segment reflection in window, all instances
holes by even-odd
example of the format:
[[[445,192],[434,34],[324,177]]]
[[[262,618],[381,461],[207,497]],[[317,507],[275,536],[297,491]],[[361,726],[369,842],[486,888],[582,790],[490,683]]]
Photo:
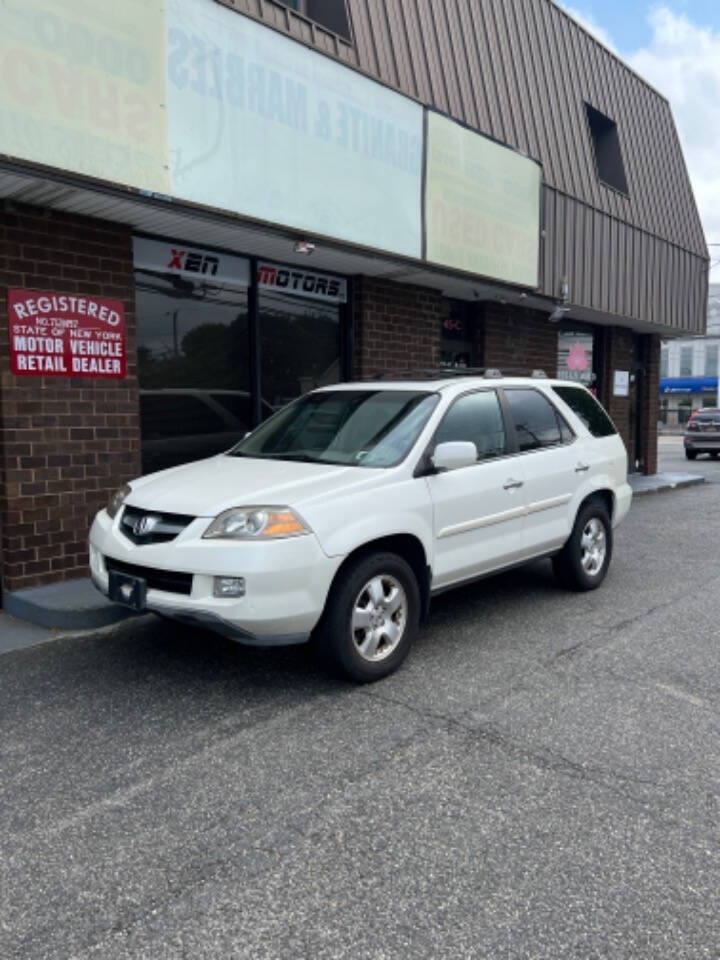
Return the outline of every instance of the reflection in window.
[[[599,403],[588,391],[574,387],[553,387],[554,392],[558,394],[579,418],[594,437],[610,436],[616,433],[615,427]]]
[[[209,285],[145,271],[136,271],[136,308],[143,472],[148,473],[212,455],[229,448],[250,429],[249,400],[247,294],[244,289]]]
[[[693,348],[690,346],[680,348],[680,376],[692,376],[692,366]]]
[[[397,464],[407,455],[438,401],[438,395],[423,392],[396,390],[337,390],[310,394],[285,407],[238,445],[232,453],[236,456],[280,459],[363,467],[388,467]]]
[[[716,377],[718,374],[718,345],[707,345],[705,355],[705,376],[710,377]]]
[[[336,305],[269,291],[261,291],[259,299],[259,319],[262,355],[261,381],[264,404],[274,409],[317,387],[333,384],[340,380],[340,308]]]
[[[595,379],[593,372],[593,346],[594,342],[592,333],[581,331],[569,331],[563,330],[558,333],[558,351],[557,374],[558,378],[582,383],[589,386]]]
[[[472,442],[476,447],[479,460],[500,456],[506,452],[506,439],[502,416],[496,392],[489,390],[469,394],[456,401],[446,415],[439,427],[435,439],[436,444],[452,441]]]
[[[505,392],[514,423],[519,451],[528,451],[557,444],[562,441],[561,425],[562,419],[552,404],[536,390],[508,389]]]
[[[346,4],[346,0],[279,0],[279,2],[287,6],[349,42],[351,41],[350,23]]]
[[[624,194],[628,194],[628,187],[616,123],[593,107],[586,103],[585,108],[594,151],[598,176],[600,181]]]

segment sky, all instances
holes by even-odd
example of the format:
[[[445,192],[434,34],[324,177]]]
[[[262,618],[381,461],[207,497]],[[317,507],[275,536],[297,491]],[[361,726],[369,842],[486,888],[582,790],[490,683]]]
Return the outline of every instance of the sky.
[[[710,280],[720,283],[720,0],[566,0],[559,3],[650,83],[669,99],[678,129],[708,243],[719,244],[709,250],[714,265]]]

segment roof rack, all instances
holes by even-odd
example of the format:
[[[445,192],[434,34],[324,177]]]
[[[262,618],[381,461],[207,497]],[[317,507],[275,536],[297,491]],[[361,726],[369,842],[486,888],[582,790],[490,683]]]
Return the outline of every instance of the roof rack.
[[[481,377],[487,379],[501,379],[505,377],[529,377],[535,379],[547,379],[547,375],[544,370],[537,368],[530,370],[526,368],[510,368],[470,367],[439,367],[435,368],[409,368],[377,371],[359,378],[363,380],[374,380],[423,379],[434,380],[450,379],[456,377]]]

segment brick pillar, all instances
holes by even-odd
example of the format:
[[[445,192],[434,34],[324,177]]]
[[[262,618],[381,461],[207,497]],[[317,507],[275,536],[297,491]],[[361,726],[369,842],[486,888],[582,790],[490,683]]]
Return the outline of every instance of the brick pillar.
[[[447,307],[439,291],[367,277],[357,277],[354,282],[354,377],[366,377],[374,372],[426,368],[435,369],[439,364],[442,320]]]
[[[630,397],[617,397],[613,395],[614,379],[614,371],[619,370],[633,372],[633,359],[634,337],[632,331],[618,327],[609,327],[604,329],[604,374],[600,394],[600,398],[614,422],[628,451],[629,469],[634,470],[634,453],[631,448],[633,433],[631,429],[630,404]]]
[[[0,212],[0,453],[0,547],[3,587],[6,591],[87,575],[87,534],[91,518],[117,487],[140,473],[138,396],[134,315],[134,289],[131,232],[128,228],[79,217],[24,207],[14,212]],[[104,296],[124,302],[127,331],[128,377],[124,380],[27,377],[15,377],[10,371],[6,288],[11,287]]]
[[[643,386],[643,421],[642,425],[643,447],[643,473],[648,474],[653,474],[657,472],[658,449],[658,426],[660,401],[659,394],[661,341],[659,335],[647,335],[642,337],[642,353],[644,369]]]
[[[543,369],[550,378],[556,376],[558,347],[557,336],[557,326],[548,322],[548,314],[540,311],[507,304],[503,305],[495,302],[482,303],[482,322],[478,326],[482,347],[479,351],[484,366],[504,370],[517,370],[529,373],[533,369]]]

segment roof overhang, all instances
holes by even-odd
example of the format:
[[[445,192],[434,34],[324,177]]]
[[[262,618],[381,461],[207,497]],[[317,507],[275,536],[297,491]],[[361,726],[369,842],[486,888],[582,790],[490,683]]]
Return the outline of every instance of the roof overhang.
[[[125,225],[138,232],[283,263],[354,276],[364,276],[440,290],[444,296],[469,301],[486,301],[537,309],[551,314],[557,302],[537,292],[419,264],[415,261],[312,236],[314,248],[311,256],[294,252],[295,243],[306,236],[299,231],[252,221],[223,212],[137,192],[122,187],[77,178],[49,169],[36,170],[0,160],[0,199],[7,209],[15,202]],[[670,331],[642,321],[613,315],[570,304],[563,322],[581,321],[606,326],[619,325],[638,332],[671,335]]]

